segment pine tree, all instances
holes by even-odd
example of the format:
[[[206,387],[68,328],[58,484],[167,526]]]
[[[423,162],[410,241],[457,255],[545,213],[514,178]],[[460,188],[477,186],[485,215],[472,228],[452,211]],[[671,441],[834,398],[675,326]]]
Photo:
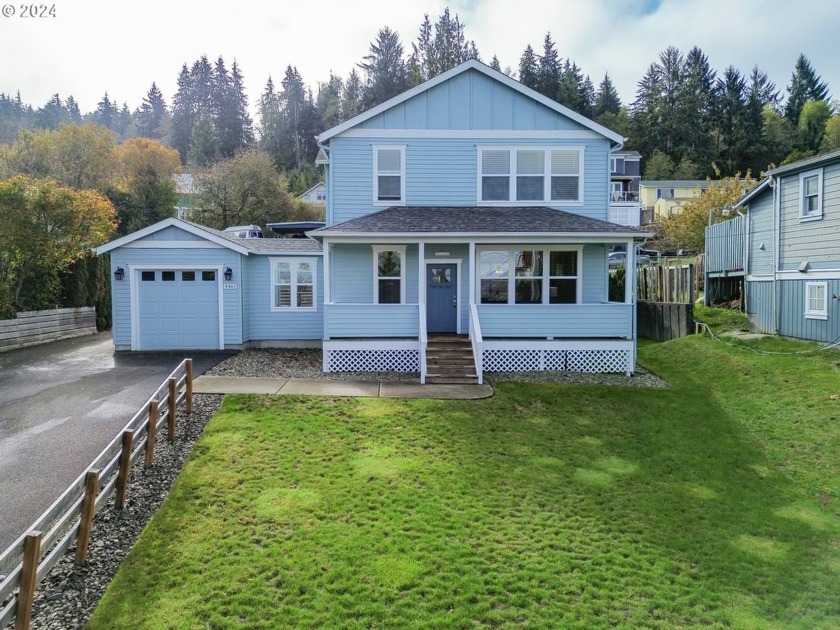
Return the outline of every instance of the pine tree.
[[[122,108],[118,110],[114,120],[114,128],[113,130],[119,140],[127,138],[133,135],[133,121],[131,113],[125,101]]]
[[[341,108],[343,83],[341,78],[331,73],[328,83],[319,84],[316,105],[318,117],[318,123],[319,130],[324,130],[338,125],[341,121]]]
[[[790,84],[787,89],[789,95],[785,108],[785,116],[795,127],[798,123],[800,114],[804,105],[808,101],[830,101],[827,84],[816,74],[809,61],[804,54],[800,54],[796,61]]]
[[[746,83],[739,71],[730,65],[724,72],[723,77],[718,79],[716,85],[715,135],[717,142],[716,152],[721,171],[725,175],[733,175],[739,171],[747,150],[743,122],[746,104]]]
[[[652,63],[649,67],[637,86],[636,99],[631,105],[630,110],[632,135],[631,133],[632,143],[643,156],[649,159],[660,146],[659,129],[659,107],[662,90],[661,71],[658,64]]]
[[[244,77],[236,61],[234,61],[231,71],[232,95],[234,106],[237,116],[237,131],[239,135],[239,142],[240,148],[244,148],[251,144],[254,140],[253,122],[248,111],[248,100],[244,86]]]
[[[263,151],[270,155],[276,167],[280,167],[283,161],[283,126],[281,113],[280,98],[276,92],[272,78],[269,76],[264,92],[261,96],[258,109],[260,124],[259,129],[260,137],[259,144]]]
[[[530,44],[528,44],[520,59],[519,66],[519,82],[529,88],[537,89],[539,82],[539,68],[537,58]]]
[[[107,91],[102,99],[97,105],[96,111],[92,114],[92,118],[95,123],[104,126],[113,131],[117,120],[118,110],[115,104],[110,101]]]
[[[558,100],[561,80],[561,69],[560,60],[553,41],[550,32],[545,35],[543,47],[543,53],[538,62],[537,79],[536,90],[545,96],[553,100]]]
[[[679,119],[679,143],[677,153],[697,164],[710,165],[713,158],[713,146],[710,135],[711,131],[714,95],[715,73],[711,68],[707,57],[699,47],[693,47],[686,56],[682,84],[677,91],[677,108]]]
[[[180,71],[177,82],[178,88],[173,99],[172,118],[172,146],[179,151],[182,163],[186,164],[187,161],[193,125],[195,121],[197,107],[192,77],[185,62]]]
[[[34,115],[33,125],[37,128],[56,130],[60,124],[70,122],[70,117],[65,105],[61,100],[59,94],[54,94],[45,105],[37,110]]]
[[[593,108],[593,113],[595,117],[600,117],[606,114],[618,114],[621,108],[621,103],[619,95],[610,78],[607,72],[599,86],[595,98]]]
[[[200,113],[192,128],[189,148],[188,152],[190,164],[199,168],[207,167],[219,160],[219,142],[210,112],[206,110]]]
[[[500,63],[497,56],[494,54],[491,60],[490,65],[491,68],[499,72],[502,72],[501,68]]]
[[[65,100],[65,106],[70,122],[74,124],[80,125],[82,121],[81,113],[77,102],[72,95]]]
[[[341,103],[341,116],[342,120],[347,120],[361,113],[362,109],[362,92],[363,90],[361,78],[356,70],[352,69],[344,85],[344,90]]]
[[[408,86],[408,68],[403,58],[403,47],[399,39],[399,35],[386,26],[378,32],[375,41],[370,44],[370,53],[364,57],[364,63],[358,64],[365,73],[365,82],[363,92],[363,105],[365,109],[369,109],[403,92]]]
[[[135,113],[134,118],[136,127],[139,135],[143,137],[159,140],[163,139],[166,131],[165,126],[168,115],[168,109],[162,93],[154,81],[151,87],[144,98],[142,104]]]

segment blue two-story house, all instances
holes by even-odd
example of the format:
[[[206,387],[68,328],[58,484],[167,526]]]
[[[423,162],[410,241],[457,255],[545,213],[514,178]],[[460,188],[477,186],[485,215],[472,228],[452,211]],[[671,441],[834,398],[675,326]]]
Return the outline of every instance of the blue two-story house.
[[[631,255],[644,233],[609,221],[611,157],[624,138],[473,59],[319,135],[320,161],[325,164],[327,192],[326,227],[309,232],[306,248],[281,242],[288,239],[236,240],[216,231],[171,219],[99,248],[111,252],[113,271],[119,267],[129,282],[114,282],[114,337],[117,348],[149,349],[147,339],[173,307],[143,308],[150,300],[178,299],[174,281],[196,290],[177,274],[188,265],[201,272],[213,270],[217,292],[219,321],[213,348],[321,342],[324,371],[415,371],[424,383],[431,370],[427,362],[430,339],[462,337],[480,382],[484,371],[561,370],[596,372],[633,372],[636,357],[634,266],[629,260],[624,300],[608,301],[608,250],[622,244]],[[151,265],[171,280],[151,276],[149,262],[164,249],[168,257],[165,267]],[[144,290],[143,282],[159,284],[158,292]]]
[[[840,336],[840,192],[840,150],[770,169],[759,185],[739,200],[734,209],[739,216],[706,228],[706,269],[707,295],[735,296],[738,285],[743,287],[743,306],[750,321],[756,331],[824,342],[836,342]]]

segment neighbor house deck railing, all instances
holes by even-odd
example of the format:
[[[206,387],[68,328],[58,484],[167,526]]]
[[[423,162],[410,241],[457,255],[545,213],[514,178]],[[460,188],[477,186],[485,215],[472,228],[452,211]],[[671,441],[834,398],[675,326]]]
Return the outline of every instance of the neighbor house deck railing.
[[[731,219],[711,225],[705,228],[705,273],[715,275],[720,275],[744,272],[744,261],[746,225],[746,216],[739,215]]]
[[[26,630],[30,624],[35,588],[58,562],[72,545],[76,544],[75,560],[78,565],[86,564],[93,518],[111,496],[115,495],[115,507],[122,510],[126,503],[129,474],[132,464],[143,454],[145,469],[153,465],[156,433],[166,424],[168,441],[174,440],[176,429],[176,409],[184,402],[186,414],[192,414],[192,359],[184,359],[127,423],[119,434],[106,446],[89,466],[33,524],[26,533],[0,554],[0,630],[14,620],[16,630]]]

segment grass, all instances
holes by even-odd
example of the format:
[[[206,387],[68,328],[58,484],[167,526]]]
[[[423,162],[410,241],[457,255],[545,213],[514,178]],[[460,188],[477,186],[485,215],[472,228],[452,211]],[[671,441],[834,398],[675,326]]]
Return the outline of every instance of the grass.
[[[695,320],[706,324],[716,333],[734,331],[749,331],[749,325],[746,316],[743,312],[733,309],[714,307],[708,307],[703,304],[695,304],[693,308],[693,313]]]
[[[838,355],[765,356],[695,337],[641,348],[640,359],[672,384],[667,390],[648,390],[614,387],[502,384],[493,398],[482,401],[448,401],[230,396],[199,442],[172,492],[128,557],[91,620],[89,628],[754,628],[837,628],[840,624],[837,586],[840,581],[840,438],[837,431]],[[768,348],[799,351],[805,346],[773,339]]]

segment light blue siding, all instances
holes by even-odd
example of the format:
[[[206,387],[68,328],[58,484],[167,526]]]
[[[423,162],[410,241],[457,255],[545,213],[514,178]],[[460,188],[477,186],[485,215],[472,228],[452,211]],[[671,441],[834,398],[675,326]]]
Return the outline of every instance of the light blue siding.
[[[224,345],[238,345],[243,342],[242,335],[241,305],[242,297],[241,274],[241,257],[238,253],[222,248],[153,249],[135,248],[118,248],[111,252],[112,278],[114,269],[119,266],[127,272],[124,281],[112,281],[112,333],[115,347],[122,348],[130,347],[132,338],[131,325],[130,286],[135,280],[129,270],[130,265],[174,270],[212,268],[229,266],[234,273],[234,281],[237,289],[223,289]]]
[[[151,234],[138,241],[140,243],[144,241],[207,241],[200,236],[174,226],[168,226],[168,227]]]
[[[812,270],[840,268],[840,164],[827,165],[823,170],[823,217],[819,220],[803,222],[799,220],[800,187],[798,173],[782,177],[780,184],[780,270],[796,270],[803,261],[807,260]]]
[[[587,245],[583,248],[582,263],[582,303],[599,303],[608,301],[608,277],[607,254],[606,245]]]
[[[419,335],[419,307],[415,304],[398,305],[394,304],[384,305],[362,304],[328,304],[324,310],[324,339],[347,338],[379,338],[408,337],[417,339]]]
[[[764,282],[747,281],[745,289],[746,295],[746,313],[749,321],[757,332],[775,334],[775,320],[773,295],[774,291],[774,282],[770,281]]]
[[[289,258],[310,260],[316,264],[316,311],[272,311],[272,282],[269,256],[249,256],[245,278],[248,288],[244,305],[245,335],[246,341],[289,340],[308,340],[321,339],[323,330],[323,266],[321,257],[290,256]]]
[[[773,190],[769,189],[750,201],[748,213],[749,233],[749,251],[748,256],[749,268],[746,272],[750,275],[768,275],[773,273],[773,263],[776,244],[774,229]]]
[[[372,304],[374,294],[374,273],[373,250],[371,245],[339,244],[333,246],[330,264],[332,279],[331,301],[335,303]],[[419,300],[418,279],[418,245],[409,245],[406,250],[405,271],[406,286],[405,291],[406,303],[417,304]],[[393,245],[403,245],[398,242]]]
[[[566,304],[562,305],[478,305],[478,310],[482,334],[484,338],[610,338],[633,338],[632,323],[632,305],[620,304]]]
[[[507,144],[516,145],[562,146],[567,143],[534,139],[501,143],[494,138],[461,139],[389,138],[387,143],[406,145],[406,204],[414,206],[475,206],[478,202],[477,145]],[[334,191],[329,200],[332,223],[339,223],[383,209],[373,204],[373,155],[372,144],[387,144],[383,141],[373,142],[369,139],[339,137],[332,140],[331,184]],[[557,206],[562,209],[596,219],[607,220],[609,215],[608,195],[608,140],[589,139],[572,142],[576,146],[584,146],[583,206]]]
[[[556,130],[585,130],[585,127],[503,84],[479,72],[470,70],[438,85],[363,122],[359,128],[372,129],[434,129],[445,130],[458,129],[531,130],[535,129]]]
[[[787,280],[778,282],[779,335],[823,342],[836,341],[840,333],[840,300],[832,299],[832,295],[840,294],[840,279],[825,280],[815,277],[801,280]],[[805,288],[806,282],[826,282],[828,297],[828,319],[824,320],[806,318],[804,314],[805,310]]]

